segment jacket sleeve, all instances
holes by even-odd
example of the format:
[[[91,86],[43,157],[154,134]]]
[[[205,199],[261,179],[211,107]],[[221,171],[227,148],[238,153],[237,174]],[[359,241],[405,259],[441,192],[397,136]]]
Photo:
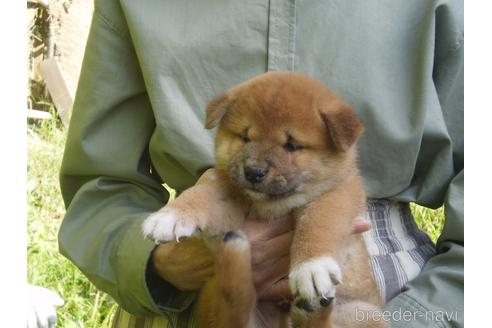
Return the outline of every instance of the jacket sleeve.
[[[158,178],[152,173],[148,146],[155,124],[152,110],[132,43],[118,4],[114,1],[96,1],[95,9],[73,110],[60,176],[61,189],[67,211],[59,231],[59,246],[61,253],[72,261],[90,280],[95,286],[109,294],[127,311],[140,316],[150,315],[164,310],[181,311],[193,300],[193,293],[183,293],[148,272],[147,268],[149,257],[155,245],[150,241],[144,239],[141,229],[142,221],[152,212],[162,207],[168,199],[168,195]],[[158,292],[155,300],[151,295],[149,285],[155,286]]]
[[[427,262],[420,275],[406,286],[406,291],[390,301],[386,306],[389,314],[397,316],[392,318],[391,327],[464,327],[463,305],[464,297],[464,207],[463,200],[464,182],[463,111],[463,48],[462,19],[463,11],[458,9],[462,6],[443,6],[438,8],[436,14],[436,40],[433,78],[445,119],[447,128],[453,144],[453,166],[455,170],[455,175],[450,182],[444,197],[445,221],[445,226],[436,246],[437,254]],[[406,321],[404,316],[399,315],[409,310]]]

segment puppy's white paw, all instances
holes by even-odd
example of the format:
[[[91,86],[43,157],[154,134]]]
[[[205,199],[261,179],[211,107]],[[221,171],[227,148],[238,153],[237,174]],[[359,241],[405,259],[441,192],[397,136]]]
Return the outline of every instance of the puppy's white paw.
[[[166,208],[150,215],[144,222],[142,226],[143,232],[145,236],[155,241],[165,242],[174,240],[179,241],[180,238],[192,236],[198,229],[196,224],[191,218],[186,218],[177,210],[170,208]]]
[[[313,311],[317,305],[326,306],[330,305],[335,295],[336,290],[335,286],[341,282],[342,276],[341,270],[336,260],[331,257],[317,257],[305,262],[299,263],[292,268],[289,275],[289,285],[292,292],[297,301],[296,304],[300,307],[309,312]]]

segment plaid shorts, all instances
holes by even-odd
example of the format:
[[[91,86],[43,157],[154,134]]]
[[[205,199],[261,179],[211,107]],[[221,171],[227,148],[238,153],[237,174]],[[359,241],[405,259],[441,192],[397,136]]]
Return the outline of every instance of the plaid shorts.
[[[435,246],[428,236],[417,227],[413,217],[408,203],[403,203],[387,200],[368,200],[367,209],[364,215],[372,224],[372,229],[363,234],[370,256],[374,277],[377,283],[381,296],[386,302],[400,293],[406,283],[417,276],[428,259],[435,254]],[[192,305],[188,310],[181,313],[167,313],[164,317],[142,318],[133,316],[119,307],[113,319],[113,327],[122,328],[188,328],[197,326],[194,314],[195,309]]]

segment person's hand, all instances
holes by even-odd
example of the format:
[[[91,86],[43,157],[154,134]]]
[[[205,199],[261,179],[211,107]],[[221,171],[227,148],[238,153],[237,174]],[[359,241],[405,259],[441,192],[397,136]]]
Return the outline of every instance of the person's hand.
[[[371,225],[369,221],[367,221],[364,217],[360,216],[357,216],[352,223],[352,234],[355,234],[362,233],[371,229]]]
[[[288,274],[290,263],[290,248],[293,238],[293,234],[295,226],[295,222],[292,216],[287,216],[271,222],[263,222],[259,220],[247,220],[243,228],[250,241],[251,245],[252,266],[254,283],[257,294],[259,300],[276,300],[291,299],[291,294],[286,279],[284,279]]]
[[[28,285],[28,295],[27,328],[53,328],[56,324],[56,307],[61,306],[65,303],[58,294],[51,290],[41,287],[30,285]]]
[[[289,216],[269,223],[253,220],[249,220],[245,223],[244,230],[250,240],[252,249],[252,263],[254,284],[259,300],[272,301],[290,300],[292,297],[290,289],[288,285],[288,274],[290,263],[290,251],[295,225],[294,219]],[[370,224],[364,217],[357,217],[353,222],[352,234],[363,233],[371,228]]]
[[[269,224],[264,222],[249,220],[245,223],[244,230],[250,240],[252,248],[252,262],[254,283],[260,300],[277,300],[290,299],[291,295],[287,280],[290,261],[290,251],[295,223],[292,217],[285,217]],[[152,255],[153,268],[159,276],[177,288],[184,291],[200,289],[214,274],[214,256],[202,239],[189,238],[176,242],[172,242],[158,245]],[[364,218],[357,218],[354,222],[353,233],[359,233],[367,230],[371,227]]]
[[[179,289],[183,291],[195,290],[201,288],[209,280],[214,276],[214,258],[211,252],[202,239],[194,238],[180,239],[180,242],[172,242],[158,245],[152,254],[152,259],[154,270],[160,277]]]

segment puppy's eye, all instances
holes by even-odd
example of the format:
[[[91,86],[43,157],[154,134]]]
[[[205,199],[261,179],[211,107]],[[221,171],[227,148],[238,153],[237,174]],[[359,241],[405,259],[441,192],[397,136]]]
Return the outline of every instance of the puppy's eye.
[[[246,129],[243,134],[242,137],[243,142],[246,143],[250,142],[250,138],[248,136],[248,129]]]
[[[302,149],[303,147],[299,145],[297,145],[291,141],[286,142],[283,147],[287,152],[294,152]]]

